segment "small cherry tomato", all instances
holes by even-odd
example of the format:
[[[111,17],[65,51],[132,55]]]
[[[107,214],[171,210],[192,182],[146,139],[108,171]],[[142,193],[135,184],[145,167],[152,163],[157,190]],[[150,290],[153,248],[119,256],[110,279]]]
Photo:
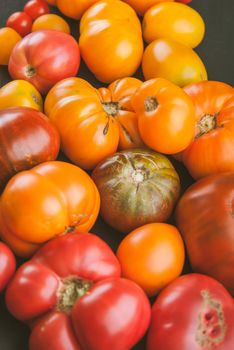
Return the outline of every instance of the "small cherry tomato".
[[[44,0],[32,0],[28,2],[27,2],[24,8],[24,12],[26,13],[34,20],[41,16],[50,12],[48,5]]]
[[[12,252],[8,247],[7,245],[1,242],[0,243],[0,291],[2,291],[5,287],[14,273],[16,268],[16,263],[15,258]]]
[[[0,65],[8,65],[11,53],[15,45],[22,39],[20,35],[13,29],[11,28],[5,27],[0,29],[0,48],[1,46],[0,55]]]
[[[32,24],[32,20],[30,16],[27,13],[23,12],[15,12],[9,17],[6,23],[7,27],[9,27],[13,29],[22,36],[24,37],[25,36],[31,32]]]
[[[55,14],[46,14],[42,16],[41,16],[34,21],[32,28],[32,32],[40,30],[48,29],[53,30],[64,32],[68,34],[70,34],[70,28],[67,22],[61,17]]]

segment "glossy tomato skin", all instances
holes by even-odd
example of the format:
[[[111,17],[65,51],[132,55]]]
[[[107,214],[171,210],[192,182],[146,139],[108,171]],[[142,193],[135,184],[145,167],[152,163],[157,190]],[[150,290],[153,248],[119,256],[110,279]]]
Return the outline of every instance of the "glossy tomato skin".
[[[59,151],[60,141],[58,133],[45,115],[33,109],[24,107],[15,107],[15,108],[0,109],[0,118],[1,122],[0,129],[0,140],[1,144],[0,159],[1,174],[0,175],[0,188],[3,189],[9,179],[18,172],[31,168],[40,163],[56,159]]]
[[[55,14],[46,14],[42,16],[41,16],[37,19],[34,22],[32,28],[32,32],[40,30],[55,30],[60,31],[65,33],[70,34],[70,28],[68,23],[61,17]]]
[[[139,15],[143,16],[147,10],[156,4],[163,2],[171,2],[175,0],[143,0],[145,1],[139,0],[123,0],[127,3],[133,8],[135,9],[135,10]]]
[[[49,30],[43,30],[41,31],[33,32],[26,37],[15,46],[11,55],[8,70],[13,79],[23,79],[30,82],[43,94],[47,93],[52,86],[62,79],[76,75],[80,64],[80,56],[78,44],[72,36],[62,32]]]
[[[14,29],[7,27],[5,27],[0,29],[0,45],[1,49],[0,54],[0,65],[8,65],[11,53],[15,45],[22,39],[20,35]]]
[[[16,261],[14,256],[12,252],[8,247],[8,246],[1,242],[0,243],[0,292],[5,288],[14,274],[16,267]]]
[[[194,271],[209,275],[219,280],[234,296],[234,282],[233,278],[234,270],[234,261],[233,257],[234,251],[233,237],[234,211],[233,191],[234,185],[234,172],[214,175],[204,178],[189,188],[181,198],[176,211],[176,217],[178,226],[184,238],[190,262]]]
[[[29,0],[24,7],[24,12],[26,13],[34,20],[41,16],[50,12],[48,5],[44,0]]]
[[[180,277],[173,282],[166,288],[162,292],[157,299],[152,310],[152,320],[148,335],[147,344],[147,350],[201,350],[205,349],[214,350],[232,350],[234,342],[234,303],[231,296],[222,285],[212,278],[204,275],[194,274],[189,274]]]
[[[11,28],[15,30],[19,35],[23,37],[27,35],[31,32],[32,24],[32,20],[30,16],[27,13],[23,12],[15,12],[7,19],[6,26]]]
[[[94,4],[100,0],[84,0],[86,1],[75,0],[70,1],[64,0],[56,0],[56,4],[61,13],[62,13],[66,16],[77,20],[81,18],[85,11]]]

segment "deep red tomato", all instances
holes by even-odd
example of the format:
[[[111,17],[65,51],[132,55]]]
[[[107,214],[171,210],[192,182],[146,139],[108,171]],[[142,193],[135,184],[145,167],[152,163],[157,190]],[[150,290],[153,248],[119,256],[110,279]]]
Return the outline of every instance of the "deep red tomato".
[[[61,80],[76,75],[80,64],[80,55],[78,43],[76,41],[72,36],[62,32],[50,30],[41,30],[30,34],[22,40],[15,46],[11,55],[8,68],[11,76],[15,79],[23,79],[29,81],[43,94],[47,93],[51,87]]]
[[[124,350],[132,348],[144,334],[150,322],[150,304],[144,292],[133,282],[120,278],[120,265],[114,254],[105,242],[95,235],[87,234],[72,233],[59,237],[48,243],[28,262],[19,268],[9,286],[6,293],[6,301],[9,311],[18,319],[31,323],[33,330],[30,340],[30,350],[48,349],[52,350],[67,349],[75,350],[80,349],[79,343],[82,349],[97,350]]]
[[[32,0],[28,2],[27,2],[25,6],[24,7],[24,12],[26,13],[34,20],[39,17],[50,12],[48,4],[43,0]]]
[[[6,26],[11,28],[15,30],[19,34],[24,37],[25,36],[31,32],[32,24],[32,20],[30,16],[27,13],[23,12],[15,12],[7,19]]]
[[[221,284],[212,278],[206,276],[197,274],[189,274],[178,278],[162,291],[155,303],[152,310],[152,321],[148,336],[147,345],[147,350],[232,350],[234,342],[234,303],[232,297]]]
[[[13,275],[15,271],[16,265],[15,257],[14,256],[12,252],[8,247],[8,246],[1,242],[0,243],[0,291],[2,291],[6,286],[10,279]]]

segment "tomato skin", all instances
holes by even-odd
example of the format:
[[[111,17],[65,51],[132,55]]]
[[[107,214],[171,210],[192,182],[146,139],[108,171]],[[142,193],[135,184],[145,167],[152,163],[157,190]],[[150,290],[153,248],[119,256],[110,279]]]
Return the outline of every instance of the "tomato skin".
[[[41,16],[50,12],[48,5],[44,0],[29,0],[24,7],[24,12],[26,13],[34,20]]]
[[[65,33],[51,30],[43,30],[29,34],[15,46],[11,55],[8,70],[13,79],[23,79],[28,81],[31,83],[43,94],[47,93],[52,86],[62,79],[76,75],[80,64],[80,56],[78,44],[73,37]]]
[[[15,45],[22,39],[20,35],[13,29],[8,27],[5,27],[0,29],[0,45],[1,49],[0,54],[0,65],[8,65],[11,53]]]
[[[192,0],[177,0],[175,1],[180,2],[186,4],[193,2],[192,1]]]
[[[233,214],[234,204],[233,200],[234,172],[223,173],[206,177],[196,183],[187,190],[180,200],[176,210],[176,215],[177,223],[185,241],[190,262],[194,271],[209,275],[220,281],[229,291],[234,296],[234,279],[233,281],[234,266],[233,253],[234,255],[233,238],[233,225],[234,219]],[[212,202],[212,211],[210,205]]]
[[[8,246],[1,242],[0,243],[0,292],[5,288],[14,274],[16,267],[16,261],[14,256],[12,252],[8,247]]]
[[[56,6],[57,0],[46,0],[47,3],[52,6]]]
[[[32,28],[32,32],[40,30],[55,30],[60,31],[65,33],[70,34],[70,28],[67,22],[61,17],[55,14],[46,14],[42,16],[41,16],[37,19],[34,22]]]
[[[166,2],[171,2],[175,0],[143,0],[145,1],[139,0],[123,0],[127,3],[133,8],[134,8],[137,13],[142,16],[144,15],[147,10],[156,4]]]
[[[231,296],[222,285],[212,278],[204,275],[194,274],[190,274],[179,277],[161,292],[154,305],[152,311],[152,320],[148,335],[147,344],[147,350],[200,350],[204,349],[217,350],[231,350],[234,342],[234,303]]]
[[[30,16],[27,13],[23,12],[15,12],[7,19],[6,26],[11,28],[15,30],[17,33],[23,37],[30,33],[31,32],[32,24],[32,20]]]
[[[92,5],[99,1],[100,0],[81,0],[83,1],[77,0],[68,1],[66,0],[56,0],[56,4],[61,13],[62,13],[66,16],[77,20],[81,18],[85,11],[89,9]]]

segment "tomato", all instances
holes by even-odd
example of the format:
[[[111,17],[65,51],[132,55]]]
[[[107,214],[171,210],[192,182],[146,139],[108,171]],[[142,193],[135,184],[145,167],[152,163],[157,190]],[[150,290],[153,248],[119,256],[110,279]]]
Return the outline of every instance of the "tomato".
[[[6,26],[11,28],[15,30],[17,33],[23,37],[30,33],[31,32],[32,24],[32,20],[30,16],[27,13],[23,12],[15,12],[7,19]]]
[[[142,31],[140,22],[133,9],[129,6],[121,1],[113,0],[101,0],[86,11],[81,20],[80,25],[80,37],[79,41],[82,57],[91,72],[102,82],[109,83],[121,78],[132,76],[136,71],[140,64],[142,59],[143,49]]]
[[[183,196],[180,201],[177,208],[176,215],[178,226],[184,238],[191,265],[194,271],[203,273],[211,276],[219,280],[234,296],[234,281],[233,277],[234,271],[234,239],[233,234],[234,214],[234,201],[233,197],[234,179],[234,172],[228,172],[228,173],[212,175],[201,180],[189,188]]]
[[[164,78],[182,87],[192,83],[198,82],[202,80],[207,80],[207,73],[203,63],[194,50],[184,45],[169,39],[159,39],[152,42],[146,49],[143,56],[142,67],[145,79],[147,80],[159,77]]]
[[[180,2],[186,4],[193,2],[192,1],[192,0],[177,0],[175,1]]]
[[[0,177],[0,190],[2,190],[10,178],[18,172],[24,170],[29,169],[38,164],[47,161],[56,159],[59,151],[59,136],[56,130],[45,115],[31,108],[17,107],[18,108],[0,109],[0,118],[1,122],[0,127],[0,142],[1,146],[0,151],[0,166],[1,170]]]
[[[73,233],[55,239],[44,246],[33,258],[18,269],[6,292],[6,301],[9,311],[18,319],[29,322],[37,320],[32,332],[30,340],[30,350],[47,349],[68,349],[68,343],[72,350],[78,349],[103,350],[123,350],[132,348],[144,334],[149,324],[150,318],[150,304],[144,292],[133,282],[120,278],[120,265],[114,254],[104,241],[95,235],[89,234],[84,235]],[[30,303],[27,302],[30,296]]]
[[[232,350],[234,342],[234,303],[232,298],[223,286],[214,279],[204,275],[194,274],[190,274],[179,277],[161,292],[154,305],[152,311],[152,321],[148,335],[147,346],[147,350],[209,350]]]
[[[165,2],[157,4],[151,8],[147,11],[144,17],[143,24],[143,33],[145,41],[149,43],[155,40],[155,39],[166,38],[174,40],[189,47],[193,48],[199,45],[202,40],[204,36],[205,30],[205,25],[203,20],[199,13],[195,10],[190,7],[180,3],[172,2]]]
[[[173,0],[143,0],[145,1],[139,0],[124,0],[124,2],[128,3],[131,7],[135,9],[135,10],[138,14],[143,16],[146,11],[154,5],[159,3],[164,2],[175,1]]]
[[[0,29],[0,45],[1,49],[0,54],[0,65],[8,65],[9,59],[12,51],[15,45],[21,40],[21,37],[14,29],[6,27]]]
[[[34,86],[28,82],[23,80],[16,80],[10,82],[2,87],[0,90],[0,109],[11,107],[29,107],[35,109],[39,111],[43,111],[43,102],[42,98],[40,94]]]
[[[100,201],[98,192],[95,185],[89,176],[82,170],[74,165],[68,163],[56,161],[52,161],[43,163],[27,171],[22,172],[14,176],[8,183],[3,192],[0,202],[0,230],[2,238],[12,249],[17,255],[25,257],[32,255],[43,243],[55,237],[75,230],[76,228],[80,232],[86,232],[94,225],[99,211]]]
[[[138,149],[119,152],[107,158],[96,167],[92,175],[101,195],[101,213],[105,221],[111,226],[121,232],[127,233],[136,228],[148,223],[159,222],[165,221],[169,218],[180,192],[180,179],[174,168],[168,159],[164,156],[149,150]]]
[[[14,48],[9,61],[9,72],[13,79],[23,79],[28,81],[34,85],[42,94],[46,94],[52,86],[62,79],[76,75],[79,68],[80,58],[79,48],[77,43],[73,37],[65,33],[51,30],[45,30],[36,32],[30,34],[18,43]]]
[[[26,13],[34,20],[41,16],[49,13],[50,11],[47,3],[43,0],[29,0],[24,7],[24,12]]]
[[[48,94],[45,103],[45,110],[51,121],[59,131],[62,142],[62,150],[72,162],[86,169],[93,169],[101,160],[114,153],[117,149],[134,148],[142,146],[143,144],[139,135],[137,121],[137,117],[132,108],[131,103],[131,99],[133,94],[142,83],[140,80],[133,78],[127,78],[116,81],[107,88],[95,89],[87,82],[79,78],[67,79],[57,84]]]
[[[5,288],[14,274],[16,267],[16,261],[14,256],[12,252],[8,247],[8,246],[1,242],[0,243],[0,292]]]
[[[46,0],[47,3],[52,6],[56,6],[57,0]]]
[[[196,179],[198,179],[211,174],[234,170],[234,89],[230,86],[221,82],[206,81],[208,82],[201,82],[197,84],[193,84],[185,88],[185,91],[192,100],[195,106],[196,128],[194,140],[180,156],[182,160],[192,176]]]
[[[136,92],[132,99],[132,105],[138,117],[138,121],[139,131],[142,138],[146,145],[156,151],[168,154],[172,154],[185,149],[193,140],[195,129],[195,112],[192,102],[181,88],[164,79],[159,78],[157,79],[153,79],[143,83]]]
[[[70,28],[68,23],[61,17],[57,15],[53,14],[48,14],[41,16],[33,22],[32,30],[33,32],[36,31],[46,29],[48,29],[55,30],[64,32],[68,34],[70,34]]]
[[[152,223],[140,227],[133,231],[124,238],[120,244],[117,252],[117,256],[120,262],[123,276],[136,282],[149,296],[153,296],[181,274],[183,268],[185,257],[184,244],[179,232],[174,226],[162,223]]]
[[[56,3],[57,6],[61,13],[62,13],[66,16],[77,20],[81,18],[85,11],[94,4],[100,0],[81,0],[83,1],[78,0],[74,0],[70,1],[66,0],[57,0]]]

